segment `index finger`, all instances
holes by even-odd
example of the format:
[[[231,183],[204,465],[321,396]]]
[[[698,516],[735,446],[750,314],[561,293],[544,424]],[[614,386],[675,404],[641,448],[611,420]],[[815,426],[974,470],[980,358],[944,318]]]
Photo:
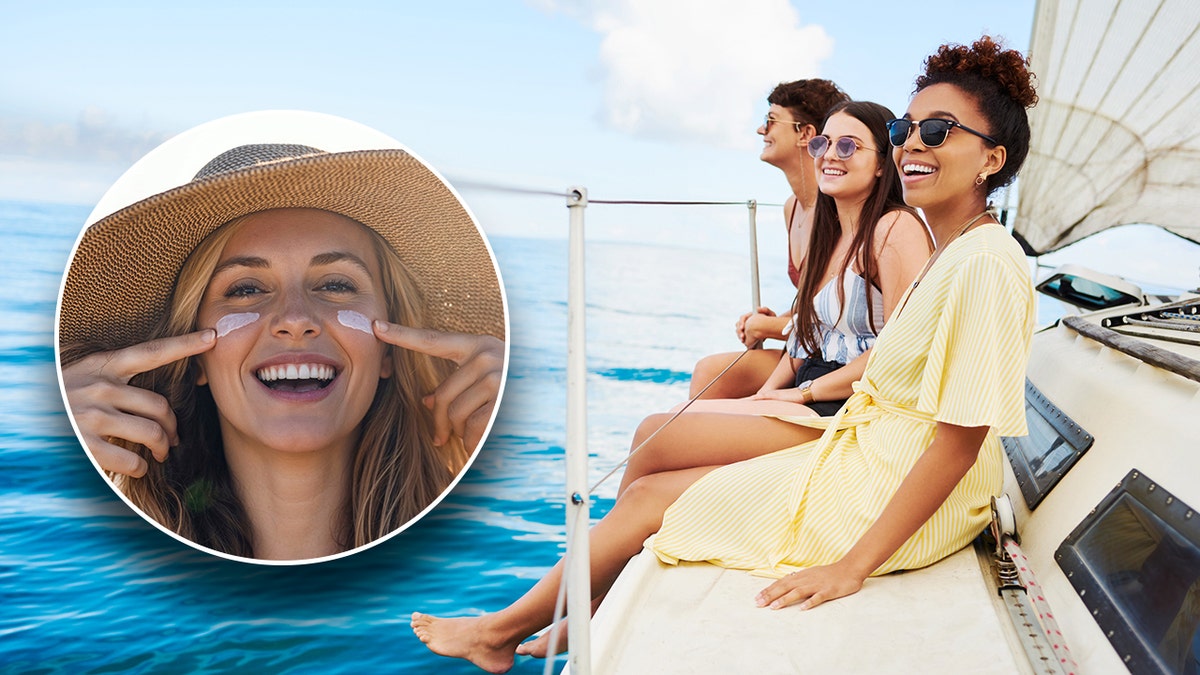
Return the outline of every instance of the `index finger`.
[[[383,342],[429,355],[454,361],[460,365],[479,349],[480,344],[487,336],[450,332],[445,332],[427,328],[413,328],[376,319],[373,323],[376,336]]]
[[[160,338],[137,344],[112,352],[108,364],[116,374],[128,378],[206,351],[214,346],[217,336],[212,328],[182,335]]]

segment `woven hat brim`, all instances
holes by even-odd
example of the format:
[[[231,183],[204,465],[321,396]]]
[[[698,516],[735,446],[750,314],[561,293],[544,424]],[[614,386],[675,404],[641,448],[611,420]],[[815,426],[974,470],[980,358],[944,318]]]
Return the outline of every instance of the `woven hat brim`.
[[[159,318],[165,313],[181,264],[202,239],[226,222],[251,213],[276,208],[318,208],[351,217],[379,233],[400,256],[424,294],[427,326],[439,330],[491,335],[505,340],[506,322],[504,299],[499,274],[487,243],[467,210],[445,183],[416,158],[400,149],[385,149],[321,154],[244,169],[194,181],[135,203],[96,222],[83,234],[70,263],[60,304],[58,335],[60,344],[104,345],[111,350],[145,341]]]

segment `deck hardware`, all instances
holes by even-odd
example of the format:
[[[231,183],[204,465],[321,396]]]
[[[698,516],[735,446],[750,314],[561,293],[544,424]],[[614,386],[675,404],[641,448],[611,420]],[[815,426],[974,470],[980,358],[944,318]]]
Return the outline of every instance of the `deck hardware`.
[[[1020,548],[1016,535],[1015,515],[1008,494],[992,499],[992,521],[985,535],[995,541],[996,545],[992,552],[993,570],[996,576],[997,590],[1008,613],[1030,666],[1037,672],[1049,675],[1069,675],[1075,672],[1076,667],[1069,649],[1062,639],[1052,613],[1041,593],[1029,593],[1027,589],[1036,588],[1038,584],[1031,570],[1026,556]]]
[[[1186,588],[1168,580],[1179,578],[1194,579],[1196,561],[1200,559],[1200,530],[1191,507],[1137,470],[1131,470],[1120,484],[1103,498],[1089,516],[1080,521],[1055,552],[1056,561],[1117,654],[1125,655],[1125,662],[1133,673],[1181,672],[1183,656],[1163,645],[1161,626],[1144,618],[1152,615],[1163,625],[1187,620]]]

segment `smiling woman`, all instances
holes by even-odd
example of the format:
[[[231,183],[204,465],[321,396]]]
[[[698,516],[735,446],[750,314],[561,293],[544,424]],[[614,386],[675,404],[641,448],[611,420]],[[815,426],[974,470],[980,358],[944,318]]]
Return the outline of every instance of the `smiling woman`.
[[[405,151],[392,149],[331,153],[295,144],[261,143],[224,150],[187,183],[112,213],[84,231],[71,262],[60,303],[59,342],[64,391],[76,430],[93,458],[130,504],[166,531],[213,552],[245,559],[311,561],[343,554],[401,530],[433,506],[458,479],[483,440],[499,398],[506,360],[504,300],[491,252],[470,215],[438,177]]]

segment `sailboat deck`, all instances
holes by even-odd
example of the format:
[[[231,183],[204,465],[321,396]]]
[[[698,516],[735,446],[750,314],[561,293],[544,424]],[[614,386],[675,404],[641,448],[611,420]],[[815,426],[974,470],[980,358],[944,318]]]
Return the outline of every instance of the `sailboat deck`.
[[[928,568],[868,579],[860,593],[804,612],[793,607],[775,611],[757,607],[753,597],[771,580],[702,563],[685,563],[675,567],[664,565],[646,550],[631,562],[595,616],[592,650],[597,657],[593,673],[831,673],[854,672],[924,673],[937,672],[1014,673],[1029,669],[1012,658],[1004,624],[1000,623],[975,550],[969,547]]]

